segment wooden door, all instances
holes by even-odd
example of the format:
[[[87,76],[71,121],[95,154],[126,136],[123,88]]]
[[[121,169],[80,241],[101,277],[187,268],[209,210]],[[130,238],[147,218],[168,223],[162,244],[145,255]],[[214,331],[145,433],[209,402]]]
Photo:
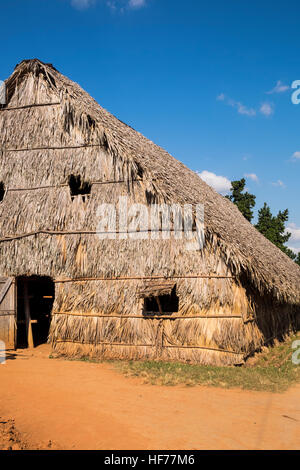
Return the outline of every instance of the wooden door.
[[[6,349],[15,349],[16,341],[16,305],[15,286],[15,282],[14,278],[6,278],[0,277],[0,340],[4,342]]]

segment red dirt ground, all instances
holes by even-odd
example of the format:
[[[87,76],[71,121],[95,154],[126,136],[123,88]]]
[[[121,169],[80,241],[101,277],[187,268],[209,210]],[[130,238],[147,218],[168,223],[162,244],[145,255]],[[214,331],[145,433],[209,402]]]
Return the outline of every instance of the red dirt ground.
[[[59,449],[144,449],[163,449],[167,450],[184,449],[300,449],[300,385],[283,394],[199,387],[163,387],[143,384],[140,379],[127,378],[113,370],[109,364],[99,364],[48,358],[49,347],[44,345],[34,350],[12,352],[6,363],[0,365],[0,448]]]

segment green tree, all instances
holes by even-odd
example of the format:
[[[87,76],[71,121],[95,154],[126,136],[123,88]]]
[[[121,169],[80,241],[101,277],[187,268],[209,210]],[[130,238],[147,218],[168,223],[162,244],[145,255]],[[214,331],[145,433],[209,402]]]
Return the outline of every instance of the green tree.
[[[285,246],[285,243],[290,239],[291,233],[287,232],[285,225],[288,220],[289,214],[288,209],[278,212],[277,216],[273,216],[271,212],[270,207],[265,202],[264,205],[259,211],[258,214],[258,222],[255,226],[260,233],[261,233],[268,239],[289,256],[291,258],[295,260],[296,256],[292,250]]]
[[[295,261],[300,267],[300,253],[299,251],[295,259]]]
[[[226,197],[232,201],[236,205],[240,211],[250,223],[253,218],[253,213],[252,209],[254,209],[256,196],[247,192],[243,192],[245,188],[246,181],[244,177],[240,180],[234,181],[231,182],[231,195]]]

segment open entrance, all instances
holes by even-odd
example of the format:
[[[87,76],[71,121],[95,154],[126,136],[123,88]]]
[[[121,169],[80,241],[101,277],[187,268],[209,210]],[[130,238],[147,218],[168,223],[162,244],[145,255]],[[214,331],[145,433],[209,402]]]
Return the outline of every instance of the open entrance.
[[[34,347],[47,342],[49,332],[51,317],[51,312],[53,304],[55,290],[53,280],[49,277],[35,276],[25,277],[16,278],[17,298],[17,348],[21,348]]]

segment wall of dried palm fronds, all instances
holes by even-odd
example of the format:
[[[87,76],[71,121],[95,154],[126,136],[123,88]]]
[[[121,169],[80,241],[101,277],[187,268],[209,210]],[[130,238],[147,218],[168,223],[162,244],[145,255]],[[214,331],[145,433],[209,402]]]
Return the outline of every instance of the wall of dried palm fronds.
[[[67,282],[56,282],[56,293],[50,339],[56,352],[64,354],[91,354],[103,357],[158,358],[219,364],[234,364],[261,346],[268,337],[287,332],[292,328],[299,313],[300,297],[299,289],[300,269],[254,229],[231,203],[217,194],[182,164],[101,108],[78,86],[61,75],[53,68],[37,61],[22,62],[7,83],[8,110],[0,110],[0,178],[7,190],[4,201],[0,205],[0,272],[2,276],[45,275],[57,280],[64,278],[112,278],[117,276],[140,277],[158,275],[169,277],[177,275],[176,288],[180,300],[178,316],[195,317],[160,321],[143,317],[143,303],[138,294],[143,285],[143,280]],[[205,203],[206,247],[201,251],[186,251],[185,240],[101,240],[95,233],[98,224],[97,209],[100,203],[117,203],[121,195],[129,197],[129,203],[138,202]],[[92,182],[91,197],[84,203],[81,197],[71,200],[68,179],[71,174],[80,174],[83,179]],[[229,279],[211,278],[184,279],[192,273],[227,276]]]
[[[179,311],[172,314],[172,318],[163,317],[149,318],[144,313],[144,300],[139,298],[139,292],[143,286],[142,280],[95,281],[57,284],[54,311],[61,312],[53,315],[50,337],[55,353],[73,356],[80,355],[104,358],[153,359],[198,362],[205,364],[225,365],[241,363],[247,357],[260,349],[262,345],[276,338],[282,338],[295,328],[296,311],[284,305],[276,305],[258,300],[255,305],[250,303],[245,289],[229,279],[182,279],[176,281],[176,291],[179,298]],[[91,310],[90,301],[95,308]]]

